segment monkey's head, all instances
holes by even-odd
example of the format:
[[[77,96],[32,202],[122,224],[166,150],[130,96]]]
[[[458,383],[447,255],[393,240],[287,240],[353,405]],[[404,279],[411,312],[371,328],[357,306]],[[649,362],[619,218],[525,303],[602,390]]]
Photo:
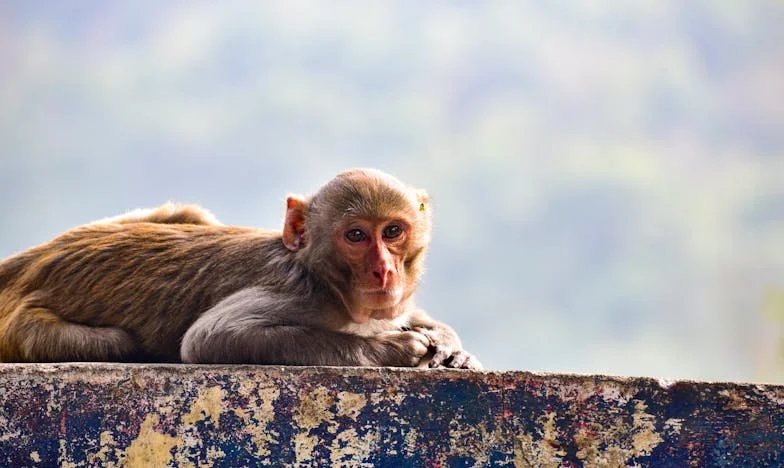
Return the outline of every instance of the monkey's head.
[[[407,301],[412,295],[423,272],[424,258],[431,234],[431,220],[429,200],[425,192],[407,186],[395,178],[380,171],[369,169],[354,169],[339,174],[309,199],[289,195],[283,233],[283,241],[286,247],[295,252],[300,260],[327,283],[332,291],[344,305],[353,321],[362,323],[372,318],[394,318],[406,311]]]

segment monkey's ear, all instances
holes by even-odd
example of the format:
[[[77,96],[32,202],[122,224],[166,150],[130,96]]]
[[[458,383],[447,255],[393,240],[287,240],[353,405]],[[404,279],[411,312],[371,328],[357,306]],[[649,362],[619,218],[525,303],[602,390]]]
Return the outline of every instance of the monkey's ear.
[[[298,195],[289,195],[287,198],[287,208],[284,223],[282,236],[284,245],[291,251],[296,251],[305,246],[306,239],[305,232],[305,212],[307,208],[307,201],[302,197]]]
[[[430,200],[429,196],[425,190],[421,189],[417,191],[417,200],[419,203],[419,211],[425,212],[429,208],[429,204]]]

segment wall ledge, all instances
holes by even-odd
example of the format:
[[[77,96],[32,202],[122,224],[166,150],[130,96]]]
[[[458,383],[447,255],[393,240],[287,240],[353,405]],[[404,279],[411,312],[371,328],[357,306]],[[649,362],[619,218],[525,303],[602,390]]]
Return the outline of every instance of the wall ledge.
[[[439,466],[541,466],[712,465],[755,466],[784,464],[784,386],[740,383],[677,381],[609,376],[409,369],[255,366],[63,363],[59,364],[0,364],[0,466],[56,465],[63,466],[124,465],[128,466],[205,465],[253,466],[260,465]]]

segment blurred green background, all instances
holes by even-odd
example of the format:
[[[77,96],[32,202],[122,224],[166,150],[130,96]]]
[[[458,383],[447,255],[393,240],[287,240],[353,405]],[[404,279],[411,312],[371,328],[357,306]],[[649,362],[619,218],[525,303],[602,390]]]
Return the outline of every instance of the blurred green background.
[[[618,1],[397,2],[108,2],[2,1],[0,11],[0,258],[47,240],[73,225],[170,200],[205,204],[225,223],[279,227],[287,192],[312,192],[337,172],[353,166],[377,167],[428,190],[435,203],[434,241],[418,302],[435,317],[455,326],[467,347],[489,368],[643,375],[663,377],[784,382],[784,27],[784,4],[778,1]]]

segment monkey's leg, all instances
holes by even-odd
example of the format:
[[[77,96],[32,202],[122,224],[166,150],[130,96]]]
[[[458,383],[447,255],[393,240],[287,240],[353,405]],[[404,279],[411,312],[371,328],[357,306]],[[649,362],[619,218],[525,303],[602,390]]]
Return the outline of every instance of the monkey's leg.
[[[186,333],[181,348],[182,362],[209,364],[246,363],[261,364],[338,366],[381,366],[412,367],[418,364],[427,351],[427,338],[422,334],[410,331],[390,333],[382,338],[370,338],[319,328],[283,325],[273,326],[255,326],[244,323],[242,329],[213,329],[208,333],[193,328]]]
[[[181,356],[184,363],[240,363],[306,365],[360,365],[360,353],[345,352],[361,346],[360,340],[352,336],[301,326],[259,326],[244,324],[243,329],[235,329],[218,327],[207,330],[198,326],[194,326],[184,336],[181,348]],[[343,348],[343,353],[338,352]]]
[[[138,346],[132,336],[122,329],[111,327],[96,327],[68,322],[44,307],[32,307],[22,304],[13,313],[0,346],[0,360],[7,362],[52,362],[75,361],[127,361],[140,355]]]
[[[372,337],[366,337],[340,332],[307,322],[308,317],[318,314],[306,303],[298,303],[290,298],[258,288],[247,288],[236,293],[220,302],[199,317],[184,334],[180,348],[182,360],[187,363],[240,363],[306,365],[363,366],[416,366],[427,351],[428,339],[421,333],[410,331],[395,332]]]

